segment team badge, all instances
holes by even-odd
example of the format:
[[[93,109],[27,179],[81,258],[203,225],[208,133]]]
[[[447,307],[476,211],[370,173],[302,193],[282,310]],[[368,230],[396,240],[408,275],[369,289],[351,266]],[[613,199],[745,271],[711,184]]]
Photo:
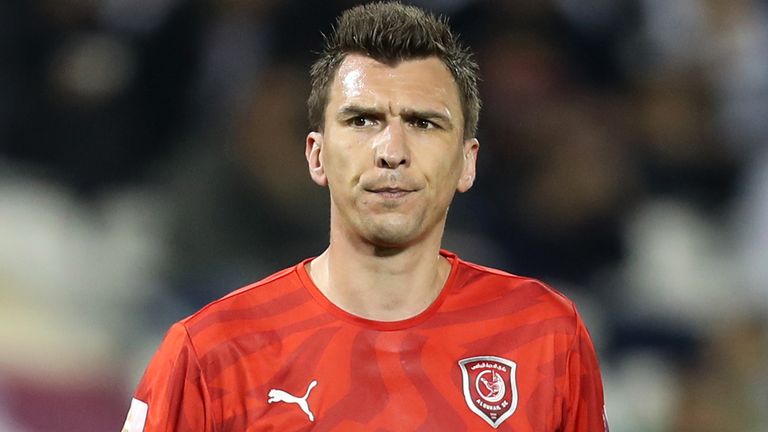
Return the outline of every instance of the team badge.
[[[463,359],[458,362],[462,372],[463,380],[463,391],[468,408],[492,426],[496,428],[515,412],[518,402],[518,395],[515,376],[517,363],[500,357],[492,356],[479,356]]]

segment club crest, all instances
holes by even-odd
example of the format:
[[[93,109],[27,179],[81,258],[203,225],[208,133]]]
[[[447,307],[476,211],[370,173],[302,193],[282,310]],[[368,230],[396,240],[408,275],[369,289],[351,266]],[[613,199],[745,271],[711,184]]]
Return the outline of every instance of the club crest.
[[[463,390],[466,402],[469,408],[493,427],[496,428],[514,413],[517,407],[518,397],[515,374],[516,370],[516,363],[500,357],[490,356],[480,356],[463,359],[458,362],[462,372]]]

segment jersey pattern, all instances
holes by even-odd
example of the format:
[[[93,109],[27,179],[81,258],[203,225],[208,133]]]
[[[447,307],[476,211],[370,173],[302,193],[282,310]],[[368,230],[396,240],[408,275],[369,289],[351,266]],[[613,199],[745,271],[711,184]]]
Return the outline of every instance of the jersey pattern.
[[[440,295],[427,310],[408,320],[393,322],[370,321],[350,314],[334,306],[315,286],[304,269],[309,259],[213,302],[195,314],[173,325],[147,368],[133,398],[148,406],[143,424],[125,431],[163,432],[308,431],[435,431],[604,432],[603,392],[597,359],[588,333],[571,301],[540,282],[469,263],[446,251],[440,251],[452,263],[452,270]]]

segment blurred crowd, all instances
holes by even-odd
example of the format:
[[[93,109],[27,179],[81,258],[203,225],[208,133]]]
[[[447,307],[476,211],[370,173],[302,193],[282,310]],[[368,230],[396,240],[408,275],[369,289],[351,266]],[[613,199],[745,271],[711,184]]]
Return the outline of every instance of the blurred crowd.
[[[0,2],[0,432],[119,430],[144,366],[170,324],[229,291],[322,251],[327,243],[328,197],[308,177],[303,155],[309,66],[338,12],[358,2],[347,0],[11,0]],[[446,16],[476,53],[482,75],[479,174],[473,191],[457,197],[450,213],[444,246],[469,260],[542,279],[574,299],[590,327],[602,362],[609,421],[613,432],[768,432],[768,39],[768,1],[759,0],[422,0],[412,2]]]

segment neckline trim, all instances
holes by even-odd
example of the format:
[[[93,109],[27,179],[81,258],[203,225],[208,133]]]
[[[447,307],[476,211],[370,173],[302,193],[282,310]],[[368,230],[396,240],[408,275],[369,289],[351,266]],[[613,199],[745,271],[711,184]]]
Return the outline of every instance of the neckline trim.
[[[307,258],[296,265],[294,269],[303,285],[321,307],[337,318],[345,322],[372,330],[383,331],[393,331],[402,330],[414,327],[424,322],[434,315],[443,303],[448,294],[453,288],[460,260],[455,253],[440,249],[439,254],[448,260],[451,266],[450,272],[439,294],[435,299],[425,310],[414,316],[403,320],[391,321],[379,321],[358,316],[342,309],[329,300],[319,289],[312,280],[306,270],[306,265],[316,257]]]

